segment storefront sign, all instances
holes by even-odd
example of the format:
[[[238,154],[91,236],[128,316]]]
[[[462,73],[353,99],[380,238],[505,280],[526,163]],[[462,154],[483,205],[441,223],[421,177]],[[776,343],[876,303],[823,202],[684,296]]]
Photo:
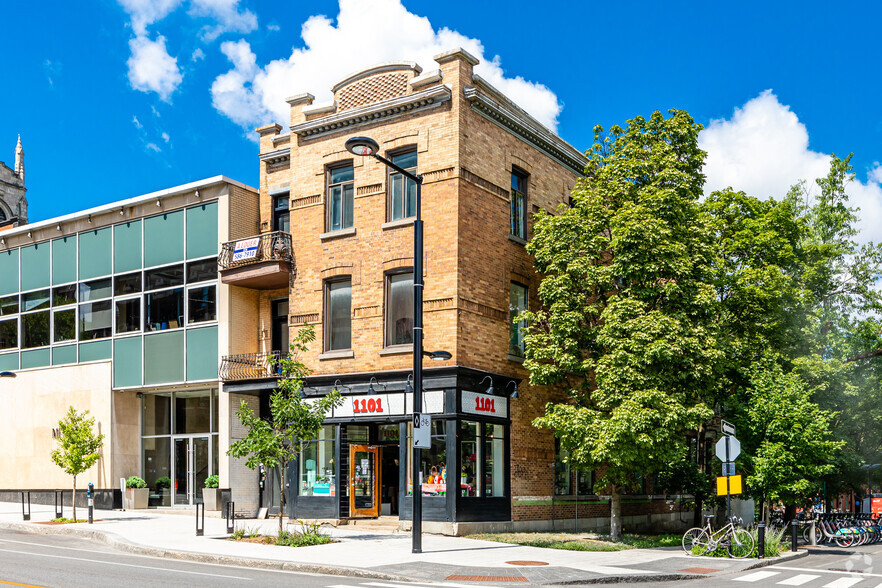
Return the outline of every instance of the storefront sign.
[[[470,414],[507,417],[508,415],[508,398],[466,391],[463,390],[461,412]]]
[[[333,409],[333,413],[328,413],[327,418],[363,418],[367,419],[390,416],[402,416],[412,413],[413,398],[411,394],[399,393],[385,394],[343,396],[343,403]],[[437,391],[423,392],[423,412],[432,413],[443,413],[443,405],[444,391]],[[316,399],[307,399],[306,403],[314,403]]]
[[[871,500],[871,510],[872,514],[877,515],[882,515],[882,498],[873,497]]]
[[[259,238],[258,237],[235,242],[234,252],[232,260],[234,262],[248,259],[252,259],[256,257],[258,248]]]

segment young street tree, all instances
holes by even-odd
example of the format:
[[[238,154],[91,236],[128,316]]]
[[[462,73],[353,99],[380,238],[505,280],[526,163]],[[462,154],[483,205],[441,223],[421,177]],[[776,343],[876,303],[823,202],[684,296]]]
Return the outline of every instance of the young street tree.
[[[534,235],[528,247],[543,278],[538,293],[545,309],[523,314],[527,323],[526,362],[532,384],[561,385],[569,391],[572,402],[547,405],[545,415],[534,420],[535,425],[552,429],[577,467],[604,468],[598,485],[611,488],[611,537],[621,541],[621,497],[623,489],[633,486],[638,476],[651,474],[681,459],[686,452],[685,435],[713,415],[703,400],[713,392],[715,367],[720,361],[714,318],[715,293],[708,277],[713,249],[708,224],[698,206],[704,179],[701,171],[704,155],[696,143],[700,128],[685,111],[672,110],[668,119],[656,111],[651,117],[628,120],[626,128],[612,127],[607,135],[597,126],[585,178],[576,183],[572,208],[560,207],[554,216],[540,211],[534,217]]]
[[[248,431],[246,437],[231,444],[227,454],[235,458],[246,458],[246,467],[256,469],[262,464],[269,470],[278,467],[281,473],[279,480],[280,512],[279,521],[279,533],[283,532],[283,523],[285,508],[285,479],[288,464],[299,456],[304,447],[312,440],[317,438],[326,415],[335,406],[341,402],[341,397],[337,389],[311,403],[302,398],[303,379],[311,372],[299,359],[316,337],[311,326],[306,326],[298,331],[291,344],[291,353],[279,360],[277,366],[280,371],[278,386],[272,393],[270,399],[270,419],[261,419],[243,400],[236,414]]]
[[[88,416],[88,410],[78,413],[71,405],[65,417],[58,422],[60,433],[56,438],[57,448],[51,452],[51,460],[73,478],[73,520],[76,521],[76,480],[77,476],[92,467],[100,458],[100,451],[104,438],[104,434],[96,434],[93,430],[95,423],[95,419]]]

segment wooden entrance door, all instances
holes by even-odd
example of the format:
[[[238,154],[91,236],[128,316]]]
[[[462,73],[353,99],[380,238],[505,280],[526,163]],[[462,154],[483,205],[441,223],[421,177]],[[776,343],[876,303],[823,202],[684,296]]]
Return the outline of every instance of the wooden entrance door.
[[[350,516],[378,517],[381,503],[380,488],[379,450],[377,446],[359,445],[350,445],[350,466],[349,470],[350,496]]]

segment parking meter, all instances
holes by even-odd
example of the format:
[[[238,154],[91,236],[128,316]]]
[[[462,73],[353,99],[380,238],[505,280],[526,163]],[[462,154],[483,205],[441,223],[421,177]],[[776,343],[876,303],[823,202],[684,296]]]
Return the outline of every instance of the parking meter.
[[[93,517],[94,495],[94,484],[90,482],[87,487],[88,514],[88,523],[91,524],[93,523]]]

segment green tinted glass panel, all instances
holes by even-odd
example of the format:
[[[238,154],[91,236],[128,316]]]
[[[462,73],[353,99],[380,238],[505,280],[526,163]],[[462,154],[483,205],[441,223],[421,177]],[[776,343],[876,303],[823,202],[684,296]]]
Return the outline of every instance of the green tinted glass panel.
[[[217,202],[212,202],[187,209],[186,213],[187,227],[186,247],[188,259],[218,254],[217,213]]]
[[[35,368],[49,366],[50,364],[50,349],[40,349],[38,350],[23,351],[21,354],[21,369]]]
[[[52,349],[52,364],[55,365],[69,364],[76,363],[77,359],[77,354],[76,345],[70,345],[68,346],[56,347]]]
[[[141,221],[132,221],[114,226],[114,271],[118,273],[141,268]]]
[[[210,328],[191,329],[187,331],[187,381],[214,379],[218,378],[218,340],[217,327],[208,327]]]
[[[48,242],[36,244],[31,246],[21,248],[21,286],[22,290],[28,290],[38,288],[43,288],[49,286],[50,244]]]
[[[110,226],[105,228],[86,232],[79,234],[79,280],[111,274],[111,240],[112,234]]]
[[[184,331],[171,332],[144,336],[144,384],[151,384],[173,382],[180,382],[184,380]]]
[[[117,339],[114,342],[114,354],[113,363],[114,383],[115,387],[136,386],[141,385],[142,348],[141,343],[141,337],[129,337],[131,338]]]
[[[183,249],[184,242],[183,233],[184,211],[178,211],[144,219],[144,259],[145,267],[149,267],[184,260]]]
[[[0,354],[0,371],[15,370],[19,369],[19,353],[14,353]]]
[[[0,294],[18,293],[19,289],[19,249],[4,251],[0,252]]]
[[[70,236],[52,241],[52,285],[73,282],[77,280],[76,265],[76,236]]]
[[[111,358],[112,349],[110,340],[100,341],[85,343],[79,345],[79,359],[80,363]]]

